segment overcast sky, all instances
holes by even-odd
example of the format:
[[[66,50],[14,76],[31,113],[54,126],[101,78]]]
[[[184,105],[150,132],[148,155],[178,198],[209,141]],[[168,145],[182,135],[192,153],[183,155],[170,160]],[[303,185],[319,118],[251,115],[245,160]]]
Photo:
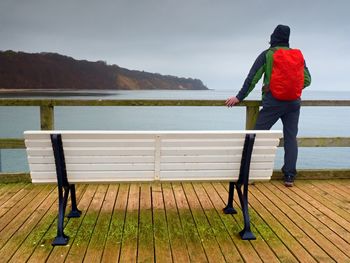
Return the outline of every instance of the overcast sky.
[[[210,89],[224,89],[239,90],[254,60],[268,45],[270,35],[277,24],[285,24],[291,27],[290,46],[302,49],[313,80],[311,88],[319,90],[349,90],[350,54],[350,1],[346,0],[321,1],[309,0],[292,1],[274,0],[216,0],[99,0],[0,0],[0,50],[9,50],[32,52],[55,52],[76,58],[94,61],[103,60],[110,64],[116,64],[122,67],[185,77],[200,78]]]

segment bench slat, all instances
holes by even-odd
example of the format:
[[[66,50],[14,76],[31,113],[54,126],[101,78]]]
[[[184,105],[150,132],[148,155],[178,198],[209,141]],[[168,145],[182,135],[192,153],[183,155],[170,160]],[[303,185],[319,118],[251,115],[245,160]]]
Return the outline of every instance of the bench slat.
[[[202,148],[209,147],[233,147],[237,146],[239,147],[243,147],[244,143],[244,139],[223,139],[199,140],[201,139],[195,140],[194,139],[188,140],[167,140],[163,139],[161,145],[163,147],[204,147]],[[279,141],[278,139],[259,139],[254,142],[255,147],[256,146],[266,146],[277,145]]]
[[[154,155],[155,148],[149,147],[83,147],[66,147],[64,149],[65,155],[76,156],[112,156],[149,155]],[[176,148],[170,147],[170,148],[164,146],[161,150],[161,155],[166,156],[175,156],[184,155],[189,156],[204,155],[236,155],[242,153],[242,147],[208,147],[204,148],[198,147],[182,147]],[[48,156],[53,155],[53,150],[50,148],[27,148],[28,155],[33,156]],[[275,154],[277,147],[258,146],[253,149],[253,154]]]
[[[162,155],[165,156],[179,156],[183,155],[187,156],[206,155],[235,155],[242,154],[242,147],[222,147],[218,148],[212,147],[202,148],[192,147],[184,148],[186,147],[176,149],[163,147],[162,150]],[[277,147],[267,147],[261,146],[263,147],[254,147],[253,152],[253,154],[275,154]]]
[[[162,156],[161,158],[161,162],[164,163],[175,163],[182,162],[186,163],[188,162],[192,163],[193,162],[204,163],[208,162],[223,163],[231,162],[235,163],[236,162],[240,162],[242,157],[240,153],[239,155],[219,155],[221,156],[213,155],[188,156],[182,155],[184,156]],[[252,162],[267,162],[274,161],[275,155],[273,154],[255,154],[253,155],[252,156]]]
[[[66,170],[69,171],[129,171],[127,170],[134,171],[154,171],[154,163],[127,163],[125,164],[66,164]],[[41,171],[47,171],[52,172],[56,171],[56,169],[55,164],[51,163],[53,164],[30,164],[30,170],[34,172]]]
[[[84,171],[82,172],[68,172],[67,174],[70,183],[75,183],[104,182],[108,183],[109,182],[124,182],[143,181],[145,182],[154,180],[154,171]],[[50,183],[57,183],[56,172],[31,172],[32,182],[35,183],[41,183],[45,182]]]
[[[78,139],[79,140],[84,139],[88,140],[99,139],[122,139],[126,140],[131,139],[154,139],[156,135],[152,134],[146,134],[142,133],[136,134],[131,133],[129,134],[125,133],[121,134],[115,133],[103,133],[103,131],[95,131],[95,133],[87,133],[83,131],[77,132],[77,133],[65,131],[56,131],[52,133],[58,133],[62,134],[62,140],[70,139],[74,140]],[[48,133],[41,133],[43,132],[36,133],[32,132],[34,133],[25,132],[24,134],[24,138],[27,139],[46,139],[50,140],[50,132],[52,131],[48,131]]]
[[[121,148],[123,147],[113,148],[105,148],[101,147],[97,148],[72,148],[66,147],[64,150],[65,155],[76,156],[131,156],[136,155],[140,156],[141,155],[150,156],[154,155],[154,148],[148,147],[130,147]],[[28,155],[33,156],[53,156],[53,150],[49,148],[27,148]]]
[[[106,140],[108,139],[80,140],[63,140],[64,147],[154,147],[154,140],[146,140],[142,139],[136,140],[118,140],[114,139]],[[177,140],[161,140],[161,147],[204,147],[232,147],[237,146],[242,147],[245,142],[241,139],[220,139],[212,140],[196,139],[181,140],[175,139]],[[51,140],[26,140],[25,143],[26,147],[31,148],[39,147],[40,148],[47,148],[52,147]],[[260,139],[255,141],[254,146],[267,146],[279,143],[279,139]]]
[[[143,139],[135,140],[137,139],[131,140],[119,140],[113,139],[109,140],[103,139],[98,140],[96,139],[94,140],[63,140],[63,143],[64,147],[153,147],[154,145],[154,140],[147,140]],[[39,147],[43,148],[48,147],[52,147],[51,141],[49,140],[30,140],[30,139],[25,141],[25,145],[30,148]]]
[[[102,163],[100,164],[107,163],[154,163],[154,156],[71,156],[67,155],[66,157],[65,155],[66,163],[69,164],[81,164],[98,163],[96,164]],[[42,163],[53,164],[55,163],[54,158],[53,156],[29,156],[28,158],[28,162],[34,164],[38,164]]]
[[[50,133],[62,134],[62,139],[129,139],[148,138],[150,139],[155,138],[156,134],[160,136],[165,139],[173,139],[180,138],[187,139],[194,138],[192,139],[211,138],[244,138],[247,133],[255,133],[257,139],[264,138],[281,138],[281,132],[279,131],[260,131],[256,130],[252,131],[248,131],[244,130],[240,131],[222,130],[218,131],[212,130],[214,131],[61,131],[58,130],[54,131],[24,131],[24,138],[27,139],[31,138],[38,139],[46,139],[50,138]]]
[[[67,171],[107,171],[154,171],[155,167],[154,163],[129,163],[127,164],[66,164]],[[240,163],[162,163],[160,167],[160,171],[167,171],[176,170],[180,171],[201,170],[238,170],[240,167]],[[34,172],[39,172],[37,171],[45,172],[56,172],[55,164],[30,164],[30,170]],[[266,162],[264,163],[252,163],[251,168],[252,170],[267,169],[273,169],[273,162]]]
[[[70,156],[65,156],[67,164],[87,164],[94,163],[98,164],[111,163],[154,163],[154,156],[82,156],[78,157]],[[241,158],[241,155],[225,156],[215,156],[203,155],[201,156],[162,156],[160,161],[163,163],[206,163],[210,162],[219,163],[231,163],[240,162]],[[29,164],[55,164],[53,156],[29,156],[28,159]],[[257,162],[273,162],[275,158],[275,155],[258,155],[256,154],[252,156],[252,163]]]
[[[68,172],[69,181],[72,183],[109,182],[145,182],[154,181],[154,172],[146,171],[93,171],[85,172]],[[239,170],[201,170],[197,171],[160,171],[160,181],[233,181],[238,180]],[[57,183],[56,172],[31,172],[32,182],[35,183]],[[271,176],[272,170],[250,170],[250,180],[269,180]]]
[[[161,171],[167,171],[176,170],[180,171],[201,170],[239,170],[240,168],[240,162],[238,163],[162,163],[161,166]],[[251,170],[268,169],[270,169],[269,170],[273,168],[273,163],[271,162],[267,162],[263,163],[252,163],[251,166]]]

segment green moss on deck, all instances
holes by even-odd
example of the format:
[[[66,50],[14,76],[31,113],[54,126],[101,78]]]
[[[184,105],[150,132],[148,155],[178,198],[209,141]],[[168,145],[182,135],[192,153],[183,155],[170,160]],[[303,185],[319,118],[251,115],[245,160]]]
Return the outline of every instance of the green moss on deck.
[[[4,184],[11,183],[31,183],[30,173],[12,173],[11,172],[5,173],[1,173],[0,171],[0,183],[6,183]]]

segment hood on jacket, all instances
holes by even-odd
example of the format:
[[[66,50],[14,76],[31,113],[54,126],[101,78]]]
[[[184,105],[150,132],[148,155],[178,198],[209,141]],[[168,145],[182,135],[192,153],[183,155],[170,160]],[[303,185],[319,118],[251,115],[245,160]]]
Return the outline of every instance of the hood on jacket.
[[[271,47],[281,46],[285,46],[289,47],[289,42],[290,30],[289,26],[283,25],[278,25],[274,30],[270,38],[270,43]]]

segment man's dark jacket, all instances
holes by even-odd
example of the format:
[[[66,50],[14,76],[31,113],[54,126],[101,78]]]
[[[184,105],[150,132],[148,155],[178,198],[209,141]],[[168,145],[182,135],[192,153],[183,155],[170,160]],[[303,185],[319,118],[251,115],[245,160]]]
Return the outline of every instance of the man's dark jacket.
[[[285,49],[289,49],[289,45],[290,27],[282,25],[278,25],[274,31],[271,36],[270,44],[270,48],[264,51],[258,56],[253,65],[246,79],[245,80],[242,88],[236,96],[239,101],[242,101],[254,88],[256,84],[264,73],[264,79],[263,86],[269,87],[268,86],[270,82],[273,60],[273,55],[274,51],[281,48]],[[270,92],[263,91],[263,104],[277,104],[280,102],[273,98]],[[308,87],[311,83],[311,77],[308,69],[305,63],[304,74],[304,87]]]

